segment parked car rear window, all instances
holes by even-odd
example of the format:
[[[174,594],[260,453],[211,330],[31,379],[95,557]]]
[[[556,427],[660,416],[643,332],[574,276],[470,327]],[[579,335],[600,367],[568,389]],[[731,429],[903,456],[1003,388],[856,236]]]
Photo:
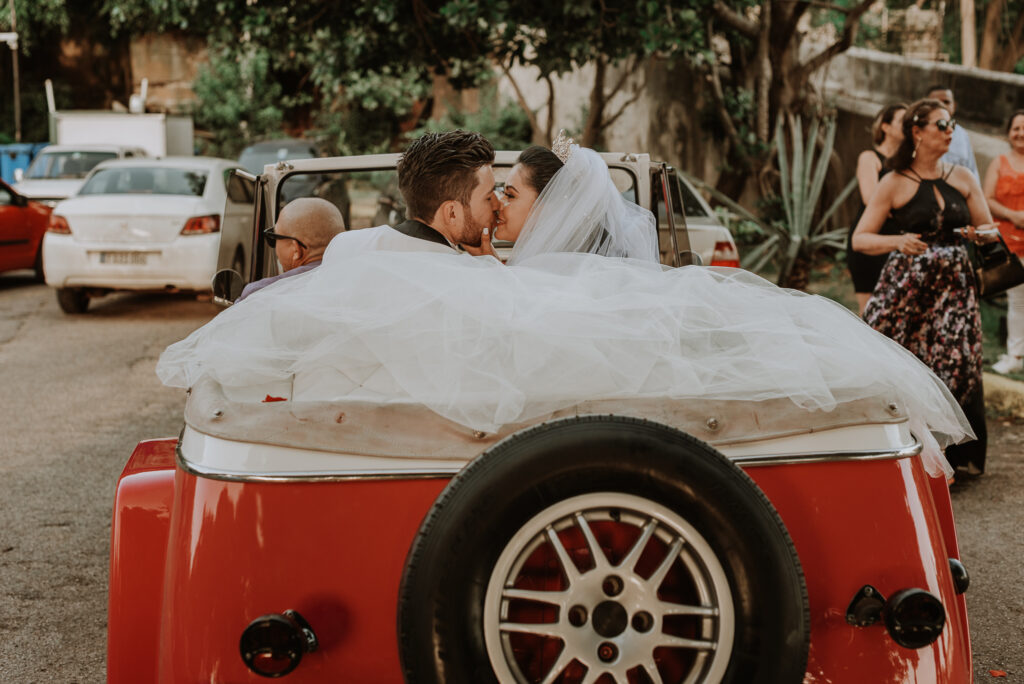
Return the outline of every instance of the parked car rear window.
[[[81,195],[118,194],[145,194],[202,196],[207,182],[208,171],[180,168],[142,167],[103,168],[92,175],[78,193]]]
[[[98,164],[103,161],[116,158],[117,154],[113,152],[89,151],[76,151],[48,152],[44,151],[35,158],[26,173],[26,179],[37,179],[83,178]]]

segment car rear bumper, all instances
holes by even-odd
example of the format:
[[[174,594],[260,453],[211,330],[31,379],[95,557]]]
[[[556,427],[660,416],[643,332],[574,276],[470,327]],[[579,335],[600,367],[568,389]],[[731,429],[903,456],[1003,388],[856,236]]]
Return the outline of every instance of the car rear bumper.
[[[46,233],[43,246],[46,282],[53,287],[88,287],[137,290],[174,289],[207,291],[211,289],[211,280],[216,269],[220,234],[182,236],[169,243],[151,244],[133,243],[79,242],[71,235]],[[106,254],[131,255],[123,258],[136,263],[107,263],[102,260]]]

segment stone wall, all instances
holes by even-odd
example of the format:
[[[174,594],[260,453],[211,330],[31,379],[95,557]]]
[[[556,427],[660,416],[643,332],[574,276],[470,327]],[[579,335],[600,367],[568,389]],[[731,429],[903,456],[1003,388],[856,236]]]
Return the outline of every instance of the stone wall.
[[[172,113],[184,113],[190,111],[196,100],[192,85],[200,65],[208,60],[206,45],[203,40],[172,33],[164,34],[150,34],[133,38],[130,47],[131,70],[134,92],[140,92],[142,78],[148,79],[147,107],[148,111]]]

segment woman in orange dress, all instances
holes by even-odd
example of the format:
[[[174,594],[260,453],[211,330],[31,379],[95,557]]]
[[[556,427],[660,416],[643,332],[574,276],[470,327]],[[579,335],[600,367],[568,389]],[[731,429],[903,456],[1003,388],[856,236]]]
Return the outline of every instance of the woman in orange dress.
[[[1018,110],[1011,115],[1007,127],[1007,135],[1010,148],[1010,154],[1002,155],[990,163],[985,176],[984,192],[993,217],[997,219],[1001,234],[1010,250],[1018,256],[1024,256],[1024,110]],[[993,370],[1002,374],[1024,371],[1024,283],[1007,291],[1008,304],[1007,325],[1007,350],[993,366]]]

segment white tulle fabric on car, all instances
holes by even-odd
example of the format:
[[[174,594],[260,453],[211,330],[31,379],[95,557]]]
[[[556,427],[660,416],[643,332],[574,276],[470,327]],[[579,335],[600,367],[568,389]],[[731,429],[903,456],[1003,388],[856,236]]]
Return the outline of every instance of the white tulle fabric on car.
[[[541,254],[572,252],[631,258],[652,262],[659,261],[657,225],[651,212],[624,198],[617,189],[604,160],[593,150],[572,145],[569,157],[561,169],[554,174],[537,199],[516,242],[508,261],[511,266]]]
[[[694,267],[664,270],[657,264],[574,253],[539,254],[518,266],[505,267],[492,258],[458,255],[332,250],[332,258],[314,271],[277,282],[225,311],[161,355],[156,371],[164,384],[186,388],[207,374],[228,388],[291,381],[295,400],[361,399],[417,402],[460,424],[483,431],[539,417],[586,399],[633,397],[763,400],[786,397],[805,409],[830,411],[842,402],[885,394],[903,400],[918,438],[924,442],[929,473],[951,472],[938,448],[972,434],[964,415],[942,382],[919,360],[831,300],[779,288],[743,270]]]

